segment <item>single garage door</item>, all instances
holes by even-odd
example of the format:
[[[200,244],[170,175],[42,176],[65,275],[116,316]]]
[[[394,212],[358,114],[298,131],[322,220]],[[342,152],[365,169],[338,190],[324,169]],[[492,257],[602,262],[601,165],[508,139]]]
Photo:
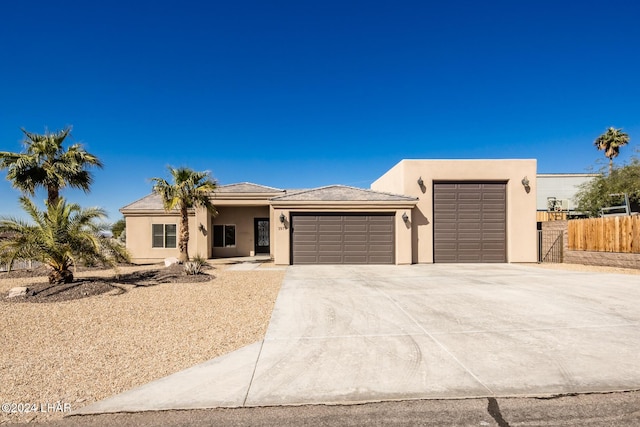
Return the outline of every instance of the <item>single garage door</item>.
[[[506,183],[488,182],[435,182],[433,191],[434,203],[434,262],[506,262]]]
[[[291,242],[292,264],[393,264],[395,249],[394,214],[372,214],[368,213],[354,214],[347,213],[325,214],[317,214],[292,214]]]

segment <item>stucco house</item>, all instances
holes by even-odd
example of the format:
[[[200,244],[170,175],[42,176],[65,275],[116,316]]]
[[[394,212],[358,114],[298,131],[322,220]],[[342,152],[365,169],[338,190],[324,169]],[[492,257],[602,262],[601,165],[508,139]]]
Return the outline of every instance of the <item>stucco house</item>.
[[[270,254],[276,264],[401,264],[445,262],[537,262],[536,205],[536,161],[531,159],[511,160],[402,160],[366,189],[337,185],[301,190],[279,189],[251,183],[222,185],[210,197],[219,214],[213,217],[205,209],[195,209],[190,213],[189,224],[190,230],[189,253],[213,258]],[[167,257],[177,256],[178,212],[165,212],[159,195],[150,194],[120,209],[126,220],[127,245],[136,263],[158,262]]]

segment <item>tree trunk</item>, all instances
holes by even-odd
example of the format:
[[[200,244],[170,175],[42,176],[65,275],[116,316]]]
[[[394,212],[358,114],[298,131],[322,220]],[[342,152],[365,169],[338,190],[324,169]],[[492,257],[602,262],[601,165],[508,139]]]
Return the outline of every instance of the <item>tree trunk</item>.
[[[55,284],[57,285],[67,283],[71,283],[73,280],[73,274],[70,270],[67,269],[63,270],[52,270],[48,276],[48,280],[50,284]]]
[[[180,254],[179,259],[182,263],[189,261],[188,248],[189,235],[188,222],[188,211],[186,207],[181,207],[181,223],[179,241],[179,252]]]
[[[609,167],[609,176],[613,175],[612,174],[613,166],[613,158],[610,158]]]
[[[48,185],[47,188],[48,197],[47,200],[49,205],[54,207],[57,203],[59,199],[59,188],[53,185]]]

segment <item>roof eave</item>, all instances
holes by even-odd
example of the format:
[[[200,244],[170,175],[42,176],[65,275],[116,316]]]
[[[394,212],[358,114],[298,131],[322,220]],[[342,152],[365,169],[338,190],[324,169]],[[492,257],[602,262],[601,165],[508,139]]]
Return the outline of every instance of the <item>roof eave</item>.
[[[416,198],[415,200],[397,201],[312,201],[302,201],[298,200],[294,201],[272,200],[270,205],[275,208],[297,208],[302,209],[310,207],[327,209],[352,207],[398,209],[415,207],[418,201]]]

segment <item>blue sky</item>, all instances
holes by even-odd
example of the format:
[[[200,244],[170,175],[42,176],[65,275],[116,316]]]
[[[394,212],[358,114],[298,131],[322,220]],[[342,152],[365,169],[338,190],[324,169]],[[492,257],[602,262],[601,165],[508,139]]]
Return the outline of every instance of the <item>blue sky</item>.
[[[583,172],[604,156],[593,147],[593,140],[610,126],[623,128],[632,138],[617,161],[626,162],[640,140],[640,3],[633,1],[365,1],[110,1],[34,1],[0,3],[0,150],[21,151],[22,127],[35,133],[73,125],[73,140],[103,160],[106,168],[95,171],[95,183],[90,194],[66,190],[63,195],[85,206],[104,206],[113,221],[120,217],[118,209],[150,192],[150,177],[165,176],[167,164],[211,171],[220,184],[247,181],[283,188],[303,188],[337,183],[365,187],[403,158],[537,158],[539,172]],[[18,215],[17,193],[0,171],[0,215]]]

